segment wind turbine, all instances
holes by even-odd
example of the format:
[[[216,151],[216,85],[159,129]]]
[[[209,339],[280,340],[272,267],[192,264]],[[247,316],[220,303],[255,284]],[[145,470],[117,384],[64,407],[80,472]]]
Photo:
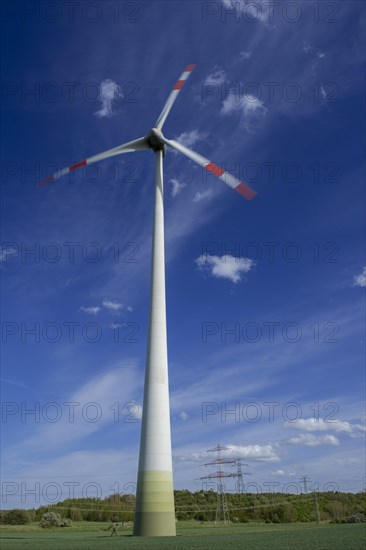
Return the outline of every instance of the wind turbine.
[[[40,186],[49,183],[68,173],[87,165],[118,155],[136,151],[152,149],[155,154],[155,201],[152,245],[150,306],[142,420],[134,528],[133,535],[148,536],[176,536],[173,484],[169,397],[166,322],[164,236],[163,175],[163,160],[168,146],[183,154],[196,163],[219,178],[230,187],[250,201],[256,194],[251,188],[209,160],[176,141],[165,138],[162,132],[163,125],[179,93],[195,66],[191,64],[187,66],[172,90],[155,125],[146,136],[118,146],[71,165],[40,182]]]

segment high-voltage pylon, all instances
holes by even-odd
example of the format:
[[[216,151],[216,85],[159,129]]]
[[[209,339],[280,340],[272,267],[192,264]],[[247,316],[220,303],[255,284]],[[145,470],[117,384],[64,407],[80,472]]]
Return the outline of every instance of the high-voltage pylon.
[[[316,491],[314,489],[313,496],[314,508],[316,519],[317,524],[320,524],[321,520],[321,519],[318,502],[317,495]],[[308,485],[307,485],[310,481],[308,477],[309,476],[303,476],[300,478],[300,482],[303,483],[304,487],[304,493],[308,495]]]
[[[238,480],[236,485],[237,489],[237,493],[241,494],[244,493],[245,488],[244,485],[244,480],[243,475],[249,475],[248,471],[247,473],[242,471],[242,466],[250,466],[247,464],[243,463],[239,460],[235,461],[235,463],[237,467],[237,474]]]
[[[230,523],[229,513],[226,494],[226,487],[223,479],[228,478],[238,477],[237,473],[224,472],[220,467],[224,464],[235,464],[236,460],[228,460],[221,457],[221,452],[229,449],[219,444],[213,449],[206,450],[209,452],[216,452],[217,456],[216,460],[205,464],[205,466],[216,466],[216,472],[200,478],[202,480],[213,479],[217,479],[217,503],[215,524],[226,524]]]

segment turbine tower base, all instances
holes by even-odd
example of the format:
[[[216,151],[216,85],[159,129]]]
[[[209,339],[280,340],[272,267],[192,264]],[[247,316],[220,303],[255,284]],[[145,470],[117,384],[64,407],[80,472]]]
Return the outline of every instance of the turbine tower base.
[[[136,498],[136,509],[133,532],[134,536],[176,536],[176,528],[174,506],[174,500],[172,472],[162,471],[146,471],[144,472],[139,472],[138,484]]]

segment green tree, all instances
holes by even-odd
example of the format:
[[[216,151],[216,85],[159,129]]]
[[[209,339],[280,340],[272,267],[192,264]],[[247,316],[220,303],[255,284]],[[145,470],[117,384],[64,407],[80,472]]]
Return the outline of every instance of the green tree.
[[[23,525],[29,523],[30,519],[29,515],[27,511],[23,509],[14,509],[7,512],[6,513],[5,512],[4,523],[12,525]]]

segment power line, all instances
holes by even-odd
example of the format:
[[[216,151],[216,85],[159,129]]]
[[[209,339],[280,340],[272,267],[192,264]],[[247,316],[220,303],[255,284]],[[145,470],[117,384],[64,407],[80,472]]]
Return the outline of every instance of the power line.
[[[45,505],[41,506],[43,508],[54,508],[62,510],[77,510],[89,512],[112,512],[116,513],[118,512],[122,513],[126,512],[130,513],[134,513],[135,509],[128,509],[112,510],[109,508],[83,508],[68,506],[59,506],[55,504]],[[282,500],[275,503],[267,503],[254,505],[229,507],[231,511],[244,510],[271,507],[275,507],[288,502],[288,500]],[[179,509],[179,513],[192,513],[196,514],[198,511],[196,505],[191,505],[195,507],[194,509]],[[206,512],[214,512],[217,508],[202,508],[200,507],[199,511]],[[311,501],[312,495],[308,495],[308,499]]]

